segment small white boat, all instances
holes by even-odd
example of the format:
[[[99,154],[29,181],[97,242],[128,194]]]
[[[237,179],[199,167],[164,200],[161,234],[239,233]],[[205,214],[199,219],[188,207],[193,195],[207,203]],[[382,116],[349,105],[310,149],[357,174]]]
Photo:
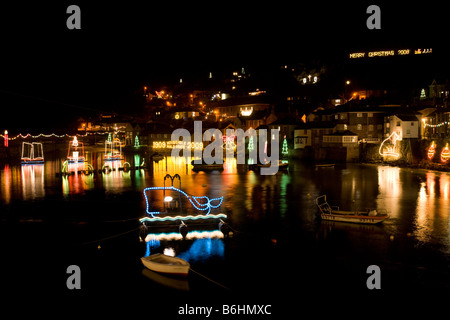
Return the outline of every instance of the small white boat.
[[[181,276],[187,276],[190,268],[190,264],[186,261],[180,258],[157,253],[146,257],[142,257],[141,260],[144,266],[153,271],[166,274]]]
[[[344,222],[366,224],[375,224],[380,223],[390,217],[386,214],[379,214],[376,210],[358,211],[347,211],[339,210],[339,208],[333,208],[327,203],[325,194],[316,198],[316,204],[320,210],[321,216],[323,220],[335,221]]]

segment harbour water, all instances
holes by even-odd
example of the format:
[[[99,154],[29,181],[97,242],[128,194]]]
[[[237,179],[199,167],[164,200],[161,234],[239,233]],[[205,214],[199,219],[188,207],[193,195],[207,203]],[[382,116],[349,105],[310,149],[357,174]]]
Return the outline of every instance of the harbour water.
[[[4,258],[1,269],[2,286],[16,300],[34,299],[39,295],[94,300],[101,297],[124,298],[134,295],[151,306],[159,301],[172,302],[175,307],[190,299],[219,303],[216,298],[248,304],[272,304],[277,309],[292,307],[296,299],[306,293],[313,299],[332,294],[377,297],[392,294],[413,292],[419,296],[450,291],[450,174],[377,165],[353,164],[339,164],[332,168],[317,168],[313,165],[292,160],[288,171],[271,176],[262,176],[233,161],[225,163],[223,171],[193,172],[189,159],[175,159],[168,157],[156,163],[140,154],[125,154],[123,160],[114,162],[111,167],[128,162],[132,168],[144,162],[148,168],[137,170],[118,170],[90,175],[77,174],[58,178],[64,155],[46,156],[45,164],[22,166],[18,163],[1,163],[0,170],[1,245]],[[178,224],[156,229],[149,228],[147,237],[140,239],[139,219],[145,216],[146,203],[142,192],[145,187],[163,186],[165,174],[180,174],[182,190],[197,196],[224,197],[222,206],[211,213],[226,213],[231,232],[226,238],[218,229],[217,221],[207,225],[188,221],[189,236],[185,239],[178,235]],[[321,221],[314,199],[325,193],[329,203],[345,210],[372,208],[387,212],[391,217],[380,225],[359,225]],[[194,270],[186,280],[160,278],[144,269],[139,258],[157,252],[172,254],[186,259]],[[67,269],[70,264],[79,266],[82,274],[80,291],[66,289]],[[368,290],[366,282],[369,276],[366,269],[371,265],[378,265],[381,271],[381,290]],[[87,158],[96,171],[104,165],[103,152],[87,150]],[[150,207],[161,206],[162,194],[150,198]]]

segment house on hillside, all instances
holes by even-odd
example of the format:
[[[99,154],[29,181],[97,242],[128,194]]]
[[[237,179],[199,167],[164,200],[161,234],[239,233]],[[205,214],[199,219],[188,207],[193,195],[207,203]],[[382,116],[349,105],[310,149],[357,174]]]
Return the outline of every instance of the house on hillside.
[[[396,132],[400,140],[407,138],[420,138],[420,123],[421,123],[419,114],[393,114],[385,117],[385,138],[389,137],[393,132]]]

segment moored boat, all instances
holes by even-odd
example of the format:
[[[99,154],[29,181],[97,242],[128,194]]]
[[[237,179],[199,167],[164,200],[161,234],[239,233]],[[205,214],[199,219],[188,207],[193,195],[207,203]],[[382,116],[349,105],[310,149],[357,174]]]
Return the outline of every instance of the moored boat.
[[[141,260],[144,266],[153,271],[170,275],[187,276],[190,268],[190,264],[186,260],[179,258],[157,253],[158,254],[153,254],[146,257],[142,257]]]
[[[314,165],[318,168],[330,168],[335,166],[335,164],[333,163],[325,163],[321,164],[316,164]]]
[[[316,198],[316,204],[320,210],[321,216],[323,220],[335,221],[344,222],[366,224],[375,224],[380,223],[390,217],[386,214],[378,214],[377,210],[355,211],[349,211],[339,210],[339,208],[333,208],[328,204],[326,199],[326,195],[323,195]]]
[[[160,153],[156,152],[158,153],[154,153],[151,157],[153,161],[157,162],[164,159],[164,155]]]
[[[249,169],[252,170],[260,170],[260,168],[267,168],[272,166],[274,167],[278,167],[278,170],[281,171],[288,170],[289,164],[287,161],[279,160],[277,162],[272,164],[271,162],[264,164],[255,164],[249,165]]]
[[[203,170],[201,171],[210,170],[222,170],[224,169],[223,164],[211,163],[213,164],[207,164],[202,158],[202,163],[195,163],[195,160],[192,160],[191,162],[194,171],[198,171]]]

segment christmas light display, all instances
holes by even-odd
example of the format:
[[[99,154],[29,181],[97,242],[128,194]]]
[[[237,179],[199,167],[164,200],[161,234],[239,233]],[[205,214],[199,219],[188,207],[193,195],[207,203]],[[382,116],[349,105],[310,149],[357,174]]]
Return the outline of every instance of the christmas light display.
[[[154,214],[160,214],[163,212],[155,211],[149,211],[149,205],[148,196],[147,192],[151,190],[170,190],[178,192],[183,195],[188,199],[195,209],[202,211],[208,211],[203,215],[208,216],[212,208],[219,208],[223,201],[223,195],[222,197],[210,199],[206,196],[202,196],[198,197],[190,195],[183,191],[172,186],[170,187],[153,187],[145,188],[143,192],[145,197],[146,203],[146,212],[154,218],[155,218]],[[172,217],[164,217],[163,219],[167,218],[168,221],[174,218]],[[211,203],[214,201],[218,201],[218,204],[214,205]],[[196,219],[197,216],[190,216],[190,219]]]
[[[391,135],[382,142],[379,149],[379,155],[388,157],[389,156],[394,158],[397,159],[401,156],[400,155],[396,150],[396,145],[399,138],[399,136],[394,130]],[[391,146],[386,145],[386,147],[385,144],[391,144]]]
[[[135,148],[139,148],[140,146],[140,144],[138,136],[136,134],[135,139],[134,146]]]
[[[8,139],[9,141],[8,136],[8,132],[6,129],[4,132],[4,137],[3,135],[4,139],[4,146],[7,147],[8,147]]]
[[[288,147],[286,137],[284,137],[282,148],[282,152],[281,152],[283,156],[287,156],[289,152],[288,151]]]
[[[122,159],[122,145],[123,145],[120,139],[116,138],[115,137],[113,141],[110,141],[108,136],[108,138],[105,142],[105,161],[109,161],[120,160]]]
[[[222,138],[224,143],[222,147],[226,150],[236,150],[237,146],[234,141],[235,140],[235,136],[233,135],[229,136],[225,136],[225,134]]]
[[[253,151],[254,149],[254,141],[253,136],[250,136],[248,146],[248,151]]]
[[[84,162],[85,160],[84,147],[83,143],[79,142],[78,141],[77,136],[74,136],[74,137],[73,141],[69,142],[69,148],[68,152],[67,161],[70,163],[80,162]],[[81,150],[81,155],[80,153]]]
[[[167,241],[182,240],[186,239],[189,240],[198,239],[219,238],[224,238],[223,234],[220,230],[206,231],[199,231],[195,230],[187,233],[184,238],[179,232],[163,233],[149,233],[145,238],[145,242],[158,241]]]
[[[442,122],[434,125],[432,124],[428,124],[424,122],[424,127],[436,128],[441,127],[448,124],[448,122],[446,121]]]
[[[195,215],[190,215],[182,216],[180,215],[176,216],[154,217],[145,217],[138,220],[141,222],[148,222],[165,221],[192,220],[216,219],[227,218],[225,214],[221,213],[219,214],[215,214],[201,215],[203,214]]]
[[[0,137],[5,138],[9,140],[15,140],[19,138],[25,139],[30,138],[35,139],[43,137],[45,138],[49,138],[53,137],[58,138],[64,138],[73,136],[68,134],[57,135],[54,133],[49,134],[45,134],[41,133],[37,135],[32,135],[29,133],[25,135],[21,134],[21,133],[13,137],[8,137],[8,133],[6,130],[4,135],[0,134]],[[87,132],[84,134],[76,134],[75,136],[80,137],[85,137],[89,135],[97,135],[95,134],[101,135],[108,134],[108,132]]]
[[[433,140],[428,150],[427,151],[427,156],[429,160],[432,160],[434,158],[436,150],[434,149],[436,149],[436,145]]]
[[[174,141],[153,141],[152,146],[153,149],[178,149],[176,148],[183,149],[184,149],[185,144],[188,148],[195,149],[203,149],[203,142],[194,142]]]
[[[450,158],[450,152],[448,142],[445,147],[443,149],[441,153],[441,162],[446,163]]]
[[[43,148],[43,147],[42,143],[32,142],[34,143],[23,142],[22,144],[22,148],[21,163],[24,164],[40,164],[44,163]]]

